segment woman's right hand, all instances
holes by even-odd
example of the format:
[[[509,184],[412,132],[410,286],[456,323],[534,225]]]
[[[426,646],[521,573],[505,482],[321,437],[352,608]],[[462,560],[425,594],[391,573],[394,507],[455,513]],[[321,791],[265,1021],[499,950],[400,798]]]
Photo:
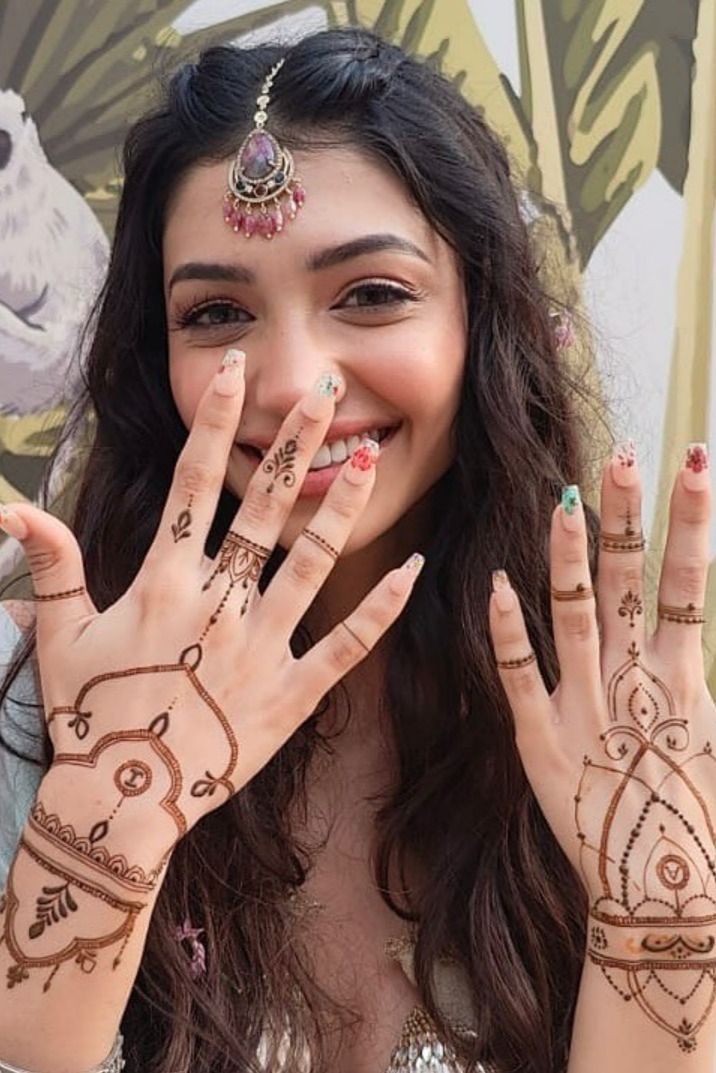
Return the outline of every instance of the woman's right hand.
[[[244,392],[243,363],[223,366],[201,400],[179,461],[158,530],[136,579],[117,602],[99,614],[86,591],[82,555],[74,536],[57,518],[23,503],[11,510],[28,531],[22,539],[37,600],[37,648],[45,712],[55,755],[31,815],[40,837],[64,843],[78,859],[135,879],[136,891],[151,889],[174,845],[197,821],[247,784],[316,707],[321,698],[371,650],[405,605],[420,563],[419,556],[387,574],[350,615],[300,659],[293,657],[288,641],[328,575],[371,495],[378,447],[363,446],[344,465],[307,528],[298,537],[263,597],[257,592],[258,577],[291,512],[309,466],[333,419],[341,378],[329,375],[288,414],[269,452],[255,472],[216,560],[203,554],[242,411]]]

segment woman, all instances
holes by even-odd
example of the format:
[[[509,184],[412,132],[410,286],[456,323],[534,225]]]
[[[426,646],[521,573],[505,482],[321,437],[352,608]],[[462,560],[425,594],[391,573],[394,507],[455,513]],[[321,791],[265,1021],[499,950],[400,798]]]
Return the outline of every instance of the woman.
[[[707,546],[708,474],[704,449],[692,446],[676,483],[655,638],[645,638],[639,477],[632,449],[618,451],[604,470],[599,567],[599,633],[590,574],[590,524],[576,488],[584,473],[572,388],[563,370],[504,150],[478,114],[432,69],[362,31],[328,31],[286,48],[213,49],[175,74],[162,107],[132,128],[125,150],[125,185],[79,413],[93,406],[97,427],[70,531],[46,514],[21,504],[3,512],[3,528],[23,542],[35,589],[38,660],[47,725],[30,816],[18,819],[5,901],[0,1055],[7,1064],[41,1070],[87,1069],[106,1058],[121,1020],[128,1070],[442,1070],[493,1068],[531,1073],[711,1069],[713,1056],[713,783],[706,727],[714,711],[703,680],[699,638]],[[17,754],[28,708],[11,713],[8,692],[5,739]]]

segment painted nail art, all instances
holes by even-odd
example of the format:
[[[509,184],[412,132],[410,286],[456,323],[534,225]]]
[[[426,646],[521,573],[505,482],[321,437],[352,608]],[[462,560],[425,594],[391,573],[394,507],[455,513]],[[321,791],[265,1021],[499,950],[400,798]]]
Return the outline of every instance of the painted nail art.
[[[682,475],[684,486],[691,491],[698,492],[705,490],[709,483],[709,466],[707,445],[703,443],[692,443],[687,448]]]
[[[709,463],[708,458],[708,449],[706,443],[692,443],[687,448],[685,463],[686,468],[691,470],[695,473],[700,473],[708,468]]]
[[[365,471],[369,470],[375,465],[380,453],[380,447],[377,442],[367,437],[366,436],[351,457],[350,463],[353,468]]]
[[[614,482],[621,487],[630,487],[638,482],[638,470],[636,456],[636,448],[633,440],[629,439],[615,446],[611,462],[611,471]]]
[[[562,507],[566,514],[570,516],[574,514],[577,508],[581,503],[581,497],[578,485],[569,485],[564,487],[562,491],[561,502]]]
[[[320,396],[331,396],[335,398],[338,394],[340,389],[343,384],[343,379],[338,373],[332,372],[325,372],[319,379],[314,386],[313,391]]]
[[[403,569],[416,573],[420,573],[425,564],[425,557],[420,553],[414,552],[403,565]]]
[[[400,569],[392,575],[389,585],[391,590],[395,595],[404,596],[410,591],[417,577],[425,564],[425,558],[421,554],[416,552],[411,555],[402,565]]]
[[[239,390],[245,365],[245,352],[233,348],[226,351],[222,359],[221,365],[215,377],[214,388],[217,394],[228,396],[237,394]]]

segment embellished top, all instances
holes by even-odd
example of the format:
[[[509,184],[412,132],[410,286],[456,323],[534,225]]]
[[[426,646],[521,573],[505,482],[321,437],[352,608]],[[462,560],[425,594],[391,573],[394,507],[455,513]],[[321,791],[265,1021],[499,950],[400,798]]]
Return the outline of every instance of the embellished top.
[[[0,745],[0,893],[3,887],[23,829],[28,817],[44,772],[42,761],[42,734],[43,716],[39,701],[40,693],[35,664],[32,660],[24,665],[11,688],[0,715],[0,732],[7,743],[36,762],[21,760]],[[408,1016],[384,1073],[464,1073],[464,1069],[449,1046],[440,1038],[435,1025],[425,1010],[417,1005]],[[445,959],[435,967],[434,985],[441,1012],[460,1034],[471,1035],[472,1014],[469,984],[461,965]],[[21,636],[20,629],[0,602],[0,681],[4,677]],[[386,956],[398,962],[412,984],[416,986],[413,962],[414,944],[407,938],[389,940],[385,950]],[[113,1073],[119,1073],[124,1065],[119,1033],[112,1052]],[[495,1073],[480,1063],[475,1073]],[[307,1056],[306,1073],[310,1070],[310,1056]]]

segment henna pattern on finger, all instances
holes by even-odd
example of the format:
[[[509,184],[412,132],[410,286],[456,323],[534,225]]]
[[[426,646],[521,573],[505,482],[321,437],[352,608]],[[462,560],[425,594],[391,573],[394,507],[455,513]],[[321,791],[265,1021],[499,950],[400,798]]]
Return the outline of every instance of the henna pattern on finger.
[[[659,602],[657,610],[659,619],[681,624],[703,624],[707,621],[704,616],[704,608],[698,607],[691,602],[682,607],[669,605]]]
[[[36,602],[49,602],[71,598],[85,594],[86,590],[85,586],[79,586],[69,590],[47,594],[41,594],[33,593],[33,600]]]
[[[589,960],[600,968],[606,982],[624,1002],[633,1002],[687,1054],[696,1048],[698,1031],[706,1024],[716,1002],[716,826],[698,786],[712,784],[716,774],[711,742],[694,747],[688,719],[680,717],[667,685],[644,664],[636,643],[630,643],[625,662],[614,671],[607,688],[609,726],[600,736],[606,758],[602,762],[585,755],[582,775],[574,801],[574,816],[579,844],[579,863],[590,898]]]
[[[303,535],[325,551],[336,561],[339,557],[339,552],[324,538],[319,534],[308,528],[303,528]]]
[[[193,495],[190,495],[186,508],[179,513],[176,522],[171,524],[171,528],[173,539],[175,544],[181,540],[191,537],[191,528],[192,520],[191,509],[193,502]]]
[[[276,448],[270,458],[265,459],[262,466],[262,471],[273,478],[266,489],[267,493],[272,493],[278,481],[286,487],[291,487],[296,483],[295,465],[297,460],[299,432],[296,437],[288,439],[285,444]]]
[[[594,595],[594,591],[592,587],[583,583],[578,583],[574,589],[565,590],[551,589],[551,595],[554,600],[560,602],[591,599]]]
[[[623,618],[629,617],[629,626],[634,629],[635,623],[635,616],[639,616],[643,614],[643,605],[641,596],[628,589],[621,599],[618,611],[619,616]]]
[[[202,591],[208,590],[218,575],[228,574],[229,584],[219,604],[211,616],[200,637],[200,642],[204,640],[210,629],[216,622],[227,603],[233,589],[238,583],[247,592],[240,611],[241,617],[246,613],[251,594],[260,577],[262,569],[271,554],[271,549],[256,543],[231,530],[227,534],[219,551],[217,564],[212,574],[202,587]]]

